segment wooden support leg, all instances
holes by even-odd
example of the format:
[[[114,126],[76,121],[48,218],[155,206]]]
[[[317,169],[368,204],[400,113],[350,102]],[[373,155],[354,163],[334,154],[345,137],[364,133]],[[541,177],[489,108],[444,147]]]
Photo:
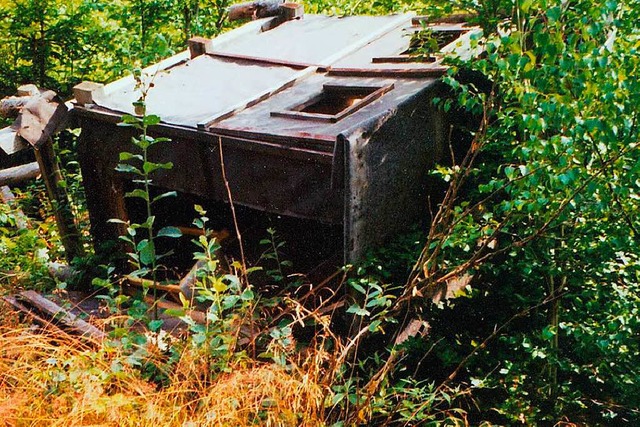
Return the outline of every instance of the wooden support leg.
[[[38,163],[47,190],[48,196],[53,207],[57,225],[65,251],[66,258],[69,262],[77,256],[84,256],[84,251],[79,239],[79,233],[75,223],[66,191],[60,184],[63,179],[54,154],[52,141],[50,140],[34,150],[36,159]]]

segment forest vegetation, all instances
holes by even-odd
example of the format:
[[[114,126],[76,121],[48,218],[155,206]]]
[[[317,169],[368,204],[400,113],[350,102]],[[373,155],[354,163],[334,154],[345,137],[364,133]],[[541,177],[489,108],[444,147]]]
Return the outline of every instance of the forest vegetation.
[[[201,426],[208,425],[374,426],[453,425],[632,426],[640,424],[640,159],[638,116],[640,101],[640,2],[636,0],[453,0],[412,2],[387,0],[307,0],[305,13],[384,14],[409,10],[431,16],[465,12],[484,34],[474,40],[485,52],[475,59],[447,58],[449,69],[444,78],[451,95],[438,100],[439,107],[476,120],[477,126],[465,130],[470,140],[468,152],[430,172],[444,187],[441,202],[433,206],[429,225],[371,253],[363,263],[344,268],[343,287],[359,297],[344,307],[357,329],[349,334],[338,330],[325,311],[309,308],[294,294],[300,279],[278,255],[278,230],[270,230],[266,254],[279,265],[272,273],[284,292],[263,296],[251,286],[251,267],[235,262],[225,274],[219,273],[216,239],[203,236],[194,250],[208,273],[201,278],[201,298],[211,304],[204,326],[175,310],[189,324],[190,336],[180,340],[167,337],[145,300],[122,294],[111,264],[92,255],[87,214],[75,151],[77,131],[70,129],[56,137],[57,152],[88,255],[72,262],[78,273],[68,281],[50,278],[47,263],[65,258],[53,214],[41,180],[13,189],[18,203],[0,205],[0,290],[5,296],[27,288],[61,296],[82,281],[101,289],[103,305],[114,314],[104,324],[111,331],[105,342],[88,342],[56,330],[34,330],[7,307],[0,310],[0,423],[7,425]],[[19,84],[34,83],[69,98],[73,86],[83,80],[109,82],[183,49],[192,35],[212,37],[233,26],[224,17],[229,0],[1,0],[0,5],[0,96],[13,95]],[[133,244],[133,260],[141,274],[157,271],[162,260],[148,249],[147,245]],[[152,150],[156,140],[122,155],[122,167],[131,171],[136,150]],[[157,117],[126,118],[142,135]],[[432,298],[455,279],[462,284],[452,298]],[[194,226],[207,229],[206,211],[196,205]],[[248,323],[256,332],[250,343],[238,337]],[[18,208],[28,215],[32,227],[21,229]],[[472,72],[485,76],[482,85],[467,78]],[[152,232],[150,224],[134,224],[138,230]],[[296,335],[296,328],[314,332]]]

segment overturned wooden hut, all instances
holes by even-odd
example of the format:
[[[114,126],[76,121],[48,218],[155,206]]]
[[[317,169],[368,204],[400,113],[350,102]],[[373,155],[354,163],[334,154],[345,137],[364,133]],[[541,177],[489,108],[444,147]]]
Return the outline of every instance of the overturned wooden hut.
[[[333,17],[293,14],[289,22],[279,17],[258,19],[212,40],[199,38],[191,39],[188,50],[146,69],[154,81],[146,99],[147,113],[160,115],[162,122],[151,129],[153,135],[170,137],[172,142],[154,146],[152,154],[155,161],[173,162],[174,168],[155,172],[152,183],[159,191],[176,190],[180,196],[159,210],[158,220],[164,224],[185,225],[178,206],[194,200],[224,207],[230,200],[250,214],[264,212],[287,218],[298,218],[328,229],[331,236],[337,236],[341,262],[354,262],[368,249],[417,221],[424,213],[428,194],[427,171],[448,152],[449,122],[432,101],[443,90],[439,78],[445,72],[440,53],[464,44],[476,30],[460,24],[429,24],[410,15]],[[76,88],[75,116],[82,130],[79,152],[94,238],[99,242],[116,238],[122,231],[122,225],[107,221],[115,217],[126,221],[135,215],[133,203],[122,197],[132,186],[130,177],[115,170],[120,152],[130,151],[134,129],[118,126],[123,114],[135,114],[133,103],[141,96],[132,77],[106,85],[83,83]],[[413,33],[426,29],[440,41],[439,50],[419,57],[409,53]]]

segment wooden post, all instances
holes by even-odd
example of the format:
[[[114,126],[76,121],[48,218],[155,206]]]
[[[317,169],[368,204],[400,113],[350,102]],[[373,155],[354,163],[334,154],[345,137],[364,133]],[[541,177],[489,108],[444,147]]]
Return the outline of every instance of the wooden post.
[[[212,52],[212,40],[202,37],[197,36],[189,39],[188,42],[188,46],[190,53],[191,59],[204,54]]]
[[[84,256],[84,251],[79,239],[79,233],[75,224],[68,197],[66,191],[60,184],[62,180],[62,176],[56,160],[51,139],[38,147],[34,147],[34,153],[44,180],[47,192],[53,208],[60,235],[65,251],[65,256],[69,262],[77,256]]]
[[[86,81],[84,81],[73,87],[73,92],[76,102],[80,105],[94,104],[95,100],[94,99],[96,95],[102,94],[104,90],[104,86],[103,84]]]
[[[285,3],[280,6],[280,15],[283,21],[288,21],[302,18],[304,14],[304,7],[302,4],[294,3]]]

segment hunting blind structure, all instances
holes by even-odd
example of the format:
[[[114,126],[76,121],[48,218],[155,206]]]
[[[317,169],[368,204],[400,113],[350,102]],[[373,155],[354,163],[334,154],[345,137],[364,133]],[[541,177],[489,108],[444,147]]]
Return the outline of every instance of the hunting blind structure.
[[[424,217],[428,194],[427,171],[449,153],[449,119],[432,101],[445,90],[439,78],[447,69],[440,63],[444,52],[467,48],[477,30],[460,23],[433,23],[409,15],[332,17],[294,13],[291,20],[274,17],[256,20],[211,40],[202,38],[190,39],[189,49],[146,69],[146,112],[160,116],[163,122],[150,128],[150,135],[170,138],[172,142],[160,143],[149,150],[152,162],[173,162],[173,169],[154,171],[152,184],[159,194],[172,189],[178,193],[178,199],[167,199],[158,211],[156,221],[165,225],[188,226],[193,216],[193,202],[209,206],[213,224],[216,209],[224,213],[231,201],[242,217],[265,214],[286,219],[297,218],[305,224],[303,231],[316,225],[339,241],[340,263],[360,260],[365,251]],[[131,140],[139,132],[129,127],[118,126],[124,114],[137,114],[133,105],[142,95],[131,76],[105,86],[85,82],[75,87],[74,115],[81,130],[79,154],[93,234],[96,241],[116,240],[125,225],[108,221],[115,218],[125,221],[136,219],[136,204],[123,196],[135,186],[131,176],[116,171],[120,152],[133,151]],[[440,42],[436,51],[420,55],[411,53],[417,34],[426,34]]]

